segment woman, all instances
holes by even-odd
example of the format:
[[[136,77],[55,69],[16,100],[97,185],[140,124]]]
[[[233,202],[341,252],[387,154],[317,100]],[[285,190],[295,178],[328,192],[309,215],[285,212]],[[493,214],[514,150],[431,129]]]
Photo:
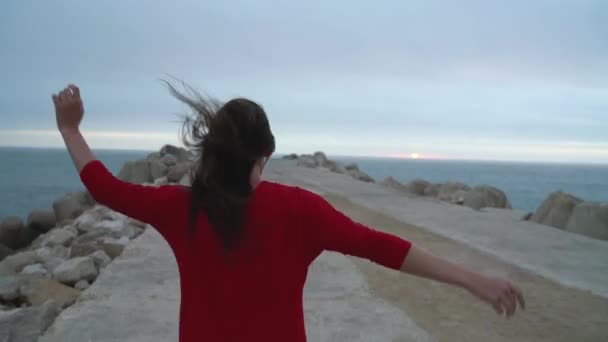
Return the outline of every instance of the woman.
[[[181,94],[169,85],[171,93],[194,110],[195,116],[186,120],[186,143],[201,153],[191,188],[171,185],[156,188],[132,184],[116,179],[92,153],[78,128],[85,112],[78,88],[72,84],[53,97],[58,128],[84,185],[98,202],[114,210],[154,226],[168,242],[176,257],[180,272],[181,298],[179,333],[180,341],[305,341],[302,295],[308,267],[323,250],[330,250],[368,259],[389,268],[462,287],[492,306],[498,314],[513,315],[517,305],[525,306],[520,289],[505,280],[487,277],[432,255],[398,237],[374,230],[352,221],[319,196],[305,190],[262,180],[262,172],[266,162],[275,149],[275,142],[265,113],[259,105],[246,99],[234,99],[221,106],[200,96],[190,98]]]

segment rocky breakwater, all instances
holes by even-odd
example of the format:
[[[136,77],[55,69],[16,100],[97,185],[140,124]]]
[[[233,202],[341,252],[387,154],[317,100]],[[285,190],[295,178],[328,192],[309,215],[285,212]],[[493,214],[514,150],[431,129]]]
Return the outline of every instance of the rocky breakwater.
[[[604,240],[608,240],[608,203],[589,202],[570,194],[561,191],[557,191],[550,194],[530,217],[531,221],[551,226],[560,229],[588,236],[589,237]]]
[[[335,161],[328,159],[326,155],[322,152],[316,152],[312,155],[307,155],[307,154],[299,156],[295,154],[291,154],[283,157],[284,159],[291,160],[297,160],[297,165],[300,166],[310,168],[323,168],[336,173],[347,175],[357,180],[371,183],[375,183],[374,179],[364,172],[360,170],[358,166],[354,163],[343,165]]]
[[[53,322],[63,309],[73,304],[112,260],[119,256],[130,241],[140,235],[148,226],[96,203],[86,191],[66,194],[53,203],[53,210],[33,210],[25,223],[18,217],[7,217],[0,224],[0,338],[10,336],[9,341],[22,342],[36,341]],[[168,145],[158,152],[150,154],[145,160],[127,162],[120,171],[119,178],[131,182],[152,186],[167,184],[189,185],[193,155],[184,149]]]

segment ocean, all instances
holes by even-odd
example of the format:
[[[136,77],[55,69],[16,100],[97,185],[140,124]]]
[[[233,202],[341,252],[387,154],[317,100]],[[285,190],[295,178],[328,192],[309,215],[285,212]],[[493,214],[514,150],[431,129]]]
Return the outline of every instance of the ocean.
[[[533,212],[547,195],[556,190],[562,190],[589,201],[608,202],[608,165],[588,165],[492,162],[417,160],[342,157],[334,159],[345,163],[356,162],[360,169],[379,181],[390,175],[403,182],[418,178],[434,182],[457,181],[463,182],[471,186],[482,184],[493,185],[505,191],[514,208]],[[84,189],[65,149],[44,149],[0,147],[0,219],[10,215],[26,218],[29,212],[34,209],[52,208],[52,202],[66,192]],[[145,157],[150,151],[95,150],[96,155],[115,174],[119,171],[124,162]]]

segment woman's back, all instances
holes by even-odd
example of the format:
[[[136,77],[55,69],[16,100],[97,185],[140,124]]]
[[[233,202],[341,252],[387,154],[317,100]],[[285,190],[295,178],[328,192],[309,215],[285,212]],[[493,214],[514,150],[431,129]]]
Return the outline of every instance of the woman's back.
[[[82,169],[81,179],[96,200],[117,211],[150,224],[158,230],[171,246],[179,266],[181,293],[180,326],[180,341],[239,341],[251,339],[269,341],[306,341],[305,335],[302,302],[302,293],[308,266],[324,250],[331,250],[366,258],[390,268],[398,269],[410,248],[410,243],[397,237],[373,230],[354,222],[336,210],[319,196],[302,189],[269,182],[261,182],[252,192],[247,208],[241,237],[238,244],[228,250],[212,228],[204,212],[200,212],[194,230],[189,229],[189,214],[191,189],[179,186],[149,187],[127,183],[116,178],[98,161],[92,161]]]

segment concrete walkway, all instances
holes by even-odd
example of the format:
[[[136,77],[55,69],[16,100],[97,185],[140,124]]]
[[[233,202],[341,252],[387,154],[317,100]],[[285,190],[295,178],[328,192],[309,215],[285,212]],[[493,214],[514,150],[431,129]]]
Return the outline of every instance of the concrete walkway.
[[[329,172],[298,167],[292,161],[275,161],[268,165],[266,173],[270,180],[300,186],[322,194],[335,194],[342,196],[359,205],[395,218],[400,221],[425,228],[435,233],[460,242],[510,263],[564,285],[590,291],[608,299],[608,242],[594,239],[546,226],[524,221],[517,221],[507,216],[475,211],[469,208],[446,204],[418,198],[410,198],[393,190],[379,185],[353,181],[350,177]]]

